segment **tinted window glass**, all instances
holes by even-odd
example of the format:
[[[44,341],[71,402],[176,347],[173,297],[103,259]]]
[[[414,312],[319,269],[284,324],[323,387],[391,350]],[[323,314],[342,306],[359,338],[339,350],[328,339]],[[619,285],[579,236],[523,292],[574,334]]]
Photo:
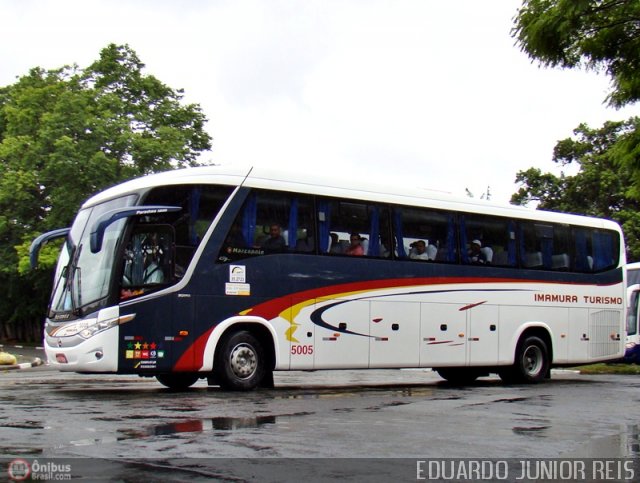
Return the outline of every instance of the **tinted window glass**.
[[[460,239],[463,250],[462,257],[463,263],[483,265],[510,266],[516,266],[516,244],[515,223],[511,220],[503,218],[468,215],[462,215],[460,219]]]
[[[450,214],[421,208],[397,207],[393,211],[395,237],[397,241],[397,249],[399,257],[422,261],[428,260],[432,261],[449,262],[456,261],[457,246],[455,232],[454,217]]]
[[[348,200],[330,199],[320,199],[318,203],[318,217],[320,233],[320,244],[323,252],[338,255],[380,257],[388,258],[392,257],[392,251],[388,211],[386,207],[371,203]]]
[[[236,218],[227,236],[218,260],[224,262],[254,256],[291,252],[306,253],[315,253],[317,240],[314,227],[312,198],[305,195],[282,192],[275,192],[264,190],[254,190],[248,197]]]

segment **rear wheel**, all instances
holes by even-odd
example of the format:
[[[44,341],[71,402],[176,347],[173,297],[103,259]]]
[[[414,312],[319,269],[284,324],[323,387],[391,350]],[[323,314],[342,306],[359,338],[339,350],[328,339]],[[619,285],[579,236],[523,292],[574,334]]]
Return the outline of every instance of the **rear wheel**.
[[[174,390],[184,390],[188,388],[194,384],[199,379],[199,375],[195,374],[187,373],[174,373],[170,374],[160,374],[156,375],[156,379],[163,385],[168,388]]]
[[[473,383],[480,375],[477,371],[467,368],[442,368],[436,370],[441,377],[450,383],[456,385],[465,385]]]
[[[215,366],[220,384],[225,389],[246,391],[255,389],[261,385],[267,372],[264,351],[259,341],[249,331],[240,331],[231,334],[223,339],[216,357]]]
[[[527,336],[518,343],[514,365],[499,372],[501,379],[508,383],[535,383],[543,381],[546,377],[550,368],[550,362],[549,353],[547,345],[541,338],[534,336]]]

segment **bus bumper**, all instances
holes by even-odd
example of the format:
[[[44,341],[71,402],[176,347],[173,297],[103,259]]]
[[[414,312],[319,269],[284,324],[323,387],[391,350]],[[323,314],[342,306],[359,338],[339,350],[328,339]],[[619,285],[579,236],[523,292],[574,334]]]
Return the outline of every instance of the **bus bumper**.
[[[93,372],[115,373],[118,368],[118,344],[119,326],[114,326],[72,346],[65,346],[64,337],[45,335],[45,351],[50,367],[62,371],[95,373]]]

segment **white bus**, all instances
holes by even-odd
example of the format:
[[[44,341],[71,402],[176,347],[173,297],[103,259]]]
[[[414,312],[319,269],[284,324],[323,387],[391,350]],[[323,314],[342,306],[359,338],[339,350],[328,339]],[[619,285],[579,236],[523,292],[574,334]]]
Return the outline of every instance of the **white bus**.
[[[187,388],[200,378],[229,389],[244,390],[273,385],[273,371],[369,368],[432,368],[450,382],[465,383],[492,372],[509,382],[538,382],[549,376],[551,367],[618,359],[625,353],[625,264],[623,238],[619,226],[611,221],[431,195],[405,186],[380,188],[359,180],[217,166],[173,171],[132,180],[99,193],[85,202],[71,227],[42,235],[32,243],[32,263],[36,263],[40,245],[53,237],[67,236],[58,263],[45,329],[45,345],[49,363],[58,370],[85,373],[118,373],[154,376],[168,388]]]
[[[640,335],[638,332],[638,311],[640,307],[640,262],[630,263],[626,266],[627,274],[627,291],[628,309],[626,333],[626,343],[625,354],[622,362],[633,363],[640,363]]]

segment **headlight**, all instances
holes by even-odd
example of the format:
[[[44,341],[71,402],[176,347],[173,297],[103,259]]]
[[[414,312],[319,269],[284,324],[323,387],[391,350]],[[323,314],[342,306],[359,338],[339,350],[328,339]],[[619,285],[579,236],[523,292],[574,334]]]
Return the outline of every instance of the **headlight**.
[[[105,320],[91,319],[70,323],[55,329],[48,335],[51,337],[69,337],[78,335],[84,339],[88,339],[101,332],[116,326],[130,321],[135,318],[135,314],[130,314]]]
[[[88,339],[98,333],[108,329],[118,324],[119,318],[114,318],[98,322],[97,319],[92,319],[65,325],[50,333],[52,337],[69,337],[79,335],[84,339]]]
[[[50,333],[50,336],[55,337],[67,337],[74,336],[87,329],[97,321],[97,319],[91,319],[78,322],[69,323],[55,329]]]
[[[98,333],[118,325],[119,318],[111,319],[94,323],[78,333],[80,336],[86,339],[92,337]]]

